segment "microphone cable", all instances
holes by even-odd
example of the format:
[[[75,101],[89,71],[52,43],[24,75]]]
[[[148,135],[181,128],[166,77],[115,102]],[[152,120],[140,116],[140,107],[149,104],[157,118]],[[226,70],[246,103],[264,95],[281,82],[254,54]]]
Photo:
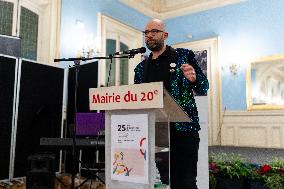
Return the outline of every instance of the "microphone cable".
[[[109,69],[107,77],[107,80],[106,87],[109,87],[110,83],[110,77],[112,68],[113,60],[113,56],[111,53],[109,56],[110,58]],[[115,83],[115,77],[114,79],[114,85]]]

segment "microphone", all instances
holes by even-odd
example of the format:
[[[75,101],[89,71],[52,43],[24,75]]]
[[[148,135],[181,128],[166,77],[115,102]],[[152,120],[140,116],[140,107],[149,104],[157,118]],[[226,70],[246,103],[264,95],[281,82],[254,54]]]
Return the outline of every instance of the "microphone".
[[[145,47],[141,47],[141,48],[134,49],[122,51],[123,52],[117,52],[113,55],[119,55],[128,54],[133,55],[141,53],[145,53],[146,52],[146,48]]]

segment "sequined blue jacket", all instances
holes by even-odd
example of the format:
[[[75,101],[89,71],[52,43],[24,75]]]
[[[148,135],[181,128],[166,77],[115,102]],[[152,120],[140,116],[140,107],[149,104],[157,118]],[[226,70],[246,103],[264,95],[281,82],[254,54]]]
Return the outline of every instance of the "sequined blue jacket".
[[[182,131],[199,131],[200,129],[198,113],[193,93],[193,91],[201,95],[205,95],[209,87],[208,81],[206,77],[203,73],[196,60],[194,54],[191,50],[180,48],[176,48],[176,63],[175,74],[171,77],[170,84],[171,88],[170,92],[172,96],[179,104],[189,116],[193,121],[190,123],[183,122],[181,123],[175,123],[176,129]],[[184,63],[189,63],[195,69],[196,75],[196,82],[193,83],[186,79],[182,72],[180,68],[182,64],[186,64]],[[135,74],[134,81],[135,84],[143,83],[145,82],[144,78],[144,74],[145,66],[148,62],[144,60],[138,64],[134,70]]]

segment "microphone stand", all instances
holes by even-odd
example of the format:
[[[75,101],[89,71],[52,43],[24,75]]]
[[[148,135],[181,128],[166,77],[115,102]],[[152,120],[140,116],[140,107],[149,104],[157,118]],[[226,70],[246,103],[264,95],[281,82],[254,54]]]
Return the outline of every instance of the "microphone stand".
[[[76,153],[76,135],[77,121],[76,117],[77,113],[77,100],[78,90],[79,84],[78,79],[80,68],[80,62],[83,61],[91,60],[96,59],[110,59],[112,63],[112,58],[133,58],[135,54],[131,54],[122,56],[116,56],[115,54],[111,54],[107,57],[97,57],[87,58],[83,57],[77,58],[70,58],[54,59],[54,62],[68,61],[72,61],[74,62],[75,72],[75,78],[74,97],[74,120],[72,136],[72,165],[73,163],[72,172],[71,185],[71,189],[74,189],[75,187],[75,181],[74,183],[76,172],[76,160],[77,162]],[[77,187],[75,188],[78,188],[86,182],[88,180],[86,180],[83,182]],[[104,182],[102,179],[98,178],[100,181],[104,183]]]
[[[79,85],[78,79],[80,67],[80,62],[83,61],[91,60],[96,59],[110,59],[110,57],[97,57],[89,58],[81,57],[79,58],[70,58],[54,59],[54,62],[68,61],[72,61],[74,62],[75,74],[75,78],[74,97],[74,121],[72,133],[72,172],[71,185],[71,189],[74,189],[75,184],[74,179],[75,181],[76,169],[76,160],[77,162],[76,153],[76,135],[77,121],[76,117],[77,113],[77,102],[78,96],[77,98],[78,93],[78,89]]]

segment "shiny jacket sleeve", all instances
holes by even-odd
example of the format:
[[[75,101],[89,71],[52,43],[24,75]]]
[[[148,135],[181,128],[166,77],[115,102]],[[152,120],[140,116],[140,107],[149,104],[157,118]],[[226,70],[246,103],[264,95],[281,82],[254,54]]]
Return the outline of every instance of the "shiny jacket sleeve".
[[[206,95],[209,88],[209,83],[207,78],[202,71],[202,70],[198,64],[194,54],[193,51],[190,50],[188,56],[188,63],[193,66],[194,70],[195,68],[196,76],[196,82],[192,83],[188,80],[186,79],[188,83],[190,83],[192,86],[192,88],[197,94],[202,95]]]
[[[135,75],[134,76],[134,84],[137,84],[144,83],[144,65],[145,61],[143,61],[139,63],[134,70]]]

